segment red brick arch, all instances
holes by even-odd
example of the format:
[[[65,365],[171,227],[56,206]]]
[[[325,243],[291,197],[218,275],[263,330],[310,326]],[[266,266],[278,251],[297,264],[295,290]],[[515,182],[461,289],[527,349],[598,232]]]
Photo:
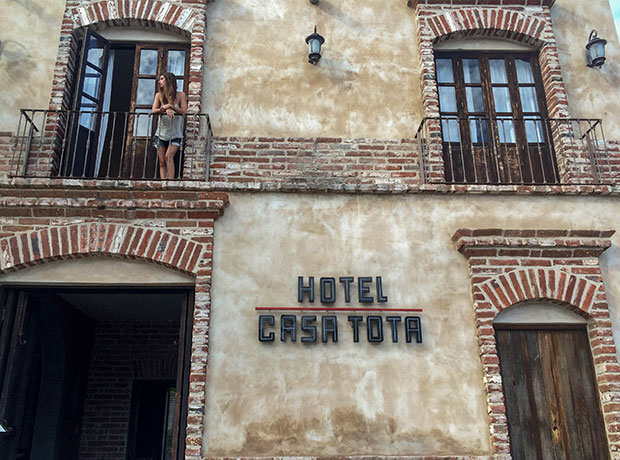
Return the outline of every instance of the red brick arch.
[[[136,226],[101,222],[103,223],[87,223],[47,228],[42,230],[20,233],[0,240],[0,272],[12,271],[55,260],[86,257],[98,255],[147,260],[195,276],[204,248],[202,245],[167,231]]]
[[[522,12],[499,8],[462,8],[446,11],[426,18],[426,25],[430,30],[433,42],[465,34],[475,33],[478,35],[508,38],[534,45],[542,44],[543,33],[548,24],[535,16]]]
[[[71,17],[74,22],[74,27],[82,27],[97,23],[110,23],[120,25],[126,25],[128,21],[134,21],[138,23],[155,24],[161,24],[191,34],[195,22],[199,15],[197,10],[185,7],[181,4],[162,1],[144,0],[116,0],[111,2],[106,0],[75,6],[71,10]]]
[[[579,310],[583,315],[588,316],[597,292],[605,292],[602,283],[588,279],[584,276],[575,275],[566,271],[547,268],[531,268],[529,269],[517,269],[500,275],[487,281],[474,286],[474,292],[481,292],[485,297],[491,307],[496,313],[515,304],[530,300],[548,300],[570,305]]]

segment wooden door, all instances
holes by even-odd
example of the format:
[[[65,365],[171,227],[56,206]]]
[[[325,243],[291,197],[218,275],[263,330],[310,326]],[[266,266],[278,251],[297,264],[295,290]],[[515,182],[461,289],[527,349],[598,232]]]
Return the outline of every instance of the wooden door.
[[[188,83],[188,73],[189,51],[184,44],[141,44],[136,46],[130,110],[131,113],[125,150],[127,154],[123,160],[123,169],[125,177],[150,179],[159,177],[156,148],[153,144],[153,138],[156,131],[158,118],[151,113],[153,101],[158,87],[157,79],[163,72],[172,72],[177,78],[177,88],[178,92],[185,91]],[[175,170],[180,172],[178,166]],[[180,152],[177,157],[181,156]]]
[[[496,337],[505,397],[513,460],[600,460],[609,459],[609,449],[605,432],[588,337],[585,329],[521,329],[496,327]]]
[[[68,122],[71,135],[63,157],[62,172],[64,176],[73,177],[94,177],[99,149],[99,135],[101,126],[103,104],[110,47],[110,42],[92,30],[87,28],[82,46],[76,92],[74,97],[73,110],[69,113]]]
[[[11,459],[24,457],[29,452],[31,422],[24,424],[24,420],[30,387],[30,379],[33,375],[31,364],[34,356],[32,352],[36,345],[36,341],[33,336],[34,323],[32,315],[28,314],[26,307],[28,297],[26,292],[0,288],[0,312],[2,320],[0,330],[0,418],[10,431],[0,436],[0,451],[2,458]]]

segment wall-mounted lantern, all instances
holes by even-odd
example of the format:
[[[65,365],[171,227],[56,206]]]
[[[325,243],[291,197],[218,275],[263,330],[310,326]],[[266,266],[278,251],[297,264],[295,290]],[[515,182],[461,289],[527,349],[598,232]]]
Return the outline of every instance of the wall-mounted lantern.
[[[605,46],[607,43],[607,41],[603,39],[598,37],[596,30],[592,30],[589,36],[589,40],[586,46],[586,62],[589,67],[595,67],[600,68],[604,63],[606,59],[605,54]]]
[[[316,27],[315,25],[314,31],[311,35],[307,36],[305,40],[308,45],[309,51],[308,62],[312,64],[316,64],[320,60],[321,56],[321,46],[325,41],[324,37],[317,33]]]

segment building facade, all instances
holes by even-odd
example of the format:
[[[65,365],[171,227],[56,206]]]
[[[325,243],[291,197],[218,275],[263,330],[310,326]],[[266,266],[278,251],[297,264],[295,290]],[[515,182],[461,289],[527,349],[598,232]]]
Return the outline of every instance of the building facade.
[[[620,335],[620,214],[619,44],[607,0],[558,0],[389,0],[361,3],[348,0],[291,1],[9,0],[0,21],[0,76],[2,80],[0,128],[0,450],[9,459],[111,460],[310,457],[488,460],[567,458],[620,460],[620,370],[615,342]],[[174,180],[160,180],[153,138],[160,119],[151,113],[158,75],[171,71],[189,101]],[[593,28],[607,41],[605,65],[586,66],[585,46]],[[315,28],[325,39],[320,62],[310,65],[304,40]]]

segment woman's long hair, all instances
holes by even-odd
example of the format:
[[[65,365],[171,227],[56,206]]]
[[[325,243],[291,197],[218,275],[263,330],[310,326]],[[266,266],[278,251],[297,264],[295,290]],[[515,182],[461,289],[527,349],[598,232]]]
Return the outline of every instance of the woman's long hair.
[[[176,78],[174,74],[170,72],[166,72],[162,74],[166,81],[164,86],[159,86],[159,91],[161,99],[163,105],[168,104],[173,104],[176,102],[177,92],[177,83]]]

